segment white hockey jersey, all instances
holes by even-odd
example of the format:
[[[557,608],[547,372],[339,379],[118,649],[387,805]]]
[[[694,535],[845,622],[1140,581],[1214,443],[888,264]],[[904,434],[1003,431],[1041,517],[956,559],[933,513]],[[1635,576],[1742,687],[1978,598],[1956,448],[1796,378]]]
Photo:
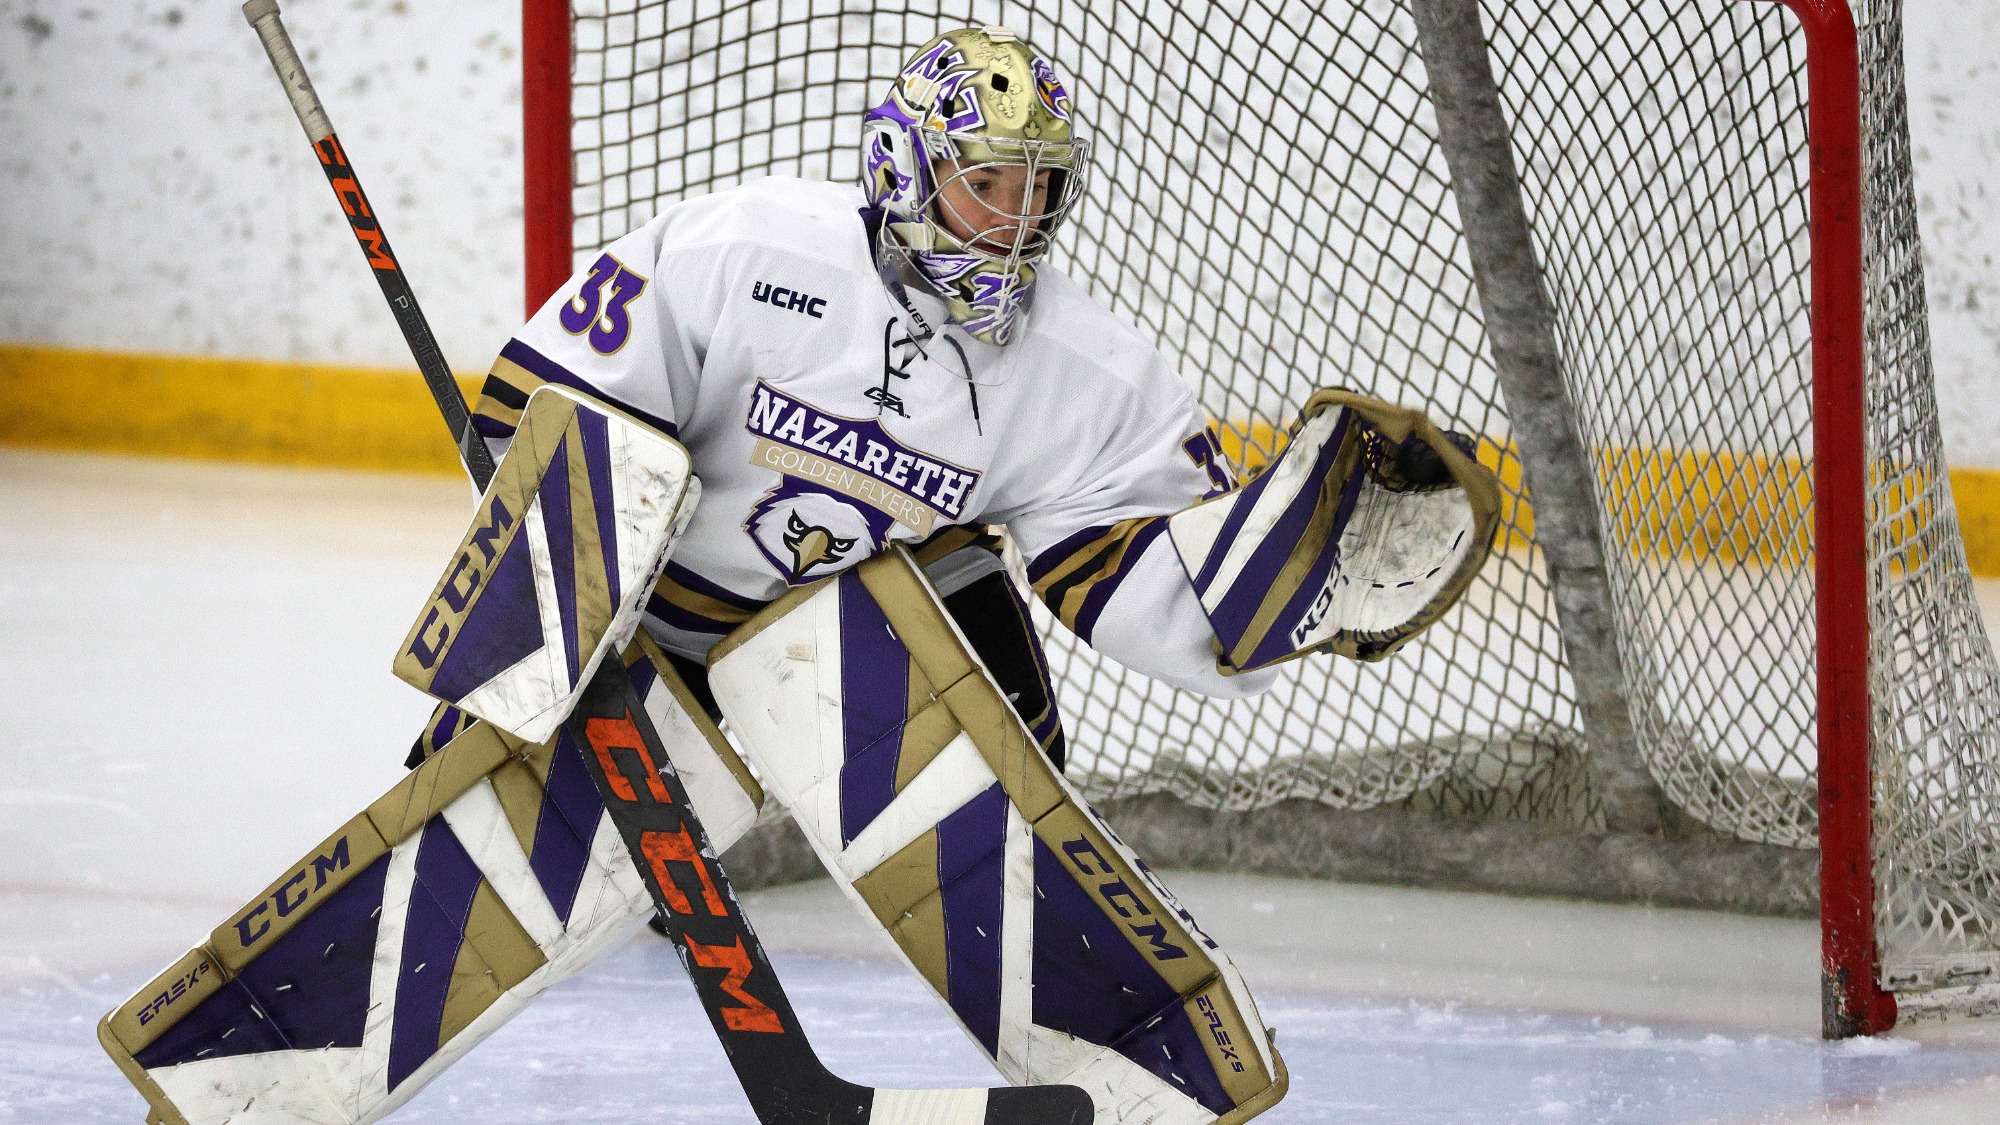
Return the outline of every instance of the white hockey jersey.
[[[1022,552],[1036,591],[1066,625],[1101,651],[1137,670],[1210,695],[1240,696],[1268,686],[1270,674],[1220,676],[1209,624],[1164,531],[1163,517],[1231,484],[1198,404],[1159,352],[1056,269],[1042,265],[1027,326],[1004,348],[980,343],[945,323],[942,304],[920,292],[894,293],[878,272],[858,187],[774,177],[678,204],[614,243],[548,301],[503,349],[474,412],[479,430],[496,448],[510,438],[528,394],[544,381],[585,389],[680,438],[703,486],[700,503],[649,606],[647,626],[666,648],[699,661],[722,635],[787,589],[840,571],[899,541],[940,547],[971,542],[980,525],[1004,525]]]

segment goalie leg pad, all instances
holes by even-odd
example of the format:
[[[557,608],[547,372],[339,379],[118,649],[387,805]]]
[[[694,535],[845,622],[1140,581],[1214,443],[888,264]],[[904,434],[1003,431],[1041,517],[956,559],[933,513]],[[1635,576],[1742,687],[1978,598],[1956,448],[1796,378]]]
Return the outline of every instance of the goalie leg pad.
[[[397,677],[525,741],[547,740],[568,714],[600,659],[623,650],[637,628],[645,601],[696,504],[699,488],[684,447],[662,432],[569,388],[545,384],[531,396],[515,436],[476,512],[473,523],[393,663]]]
[[[547,988],[614,947],[653,911],[652,903],[568,733],[540,745],[527,744],[481,722],[461,733],[99,1025],[99,1040],[163,1121],[176,1125],[252,1125],[261,1121],[365,1125],[384,1117]],[[655,647],[643,639],[628,652],[629,670],[717,848],[727,848],[753,823],[763,794]]]
[[[719,645],[711,657],[710,684],[731,728],[767,784],[790,808],[829,870],[861,909],[880,923],[903,955],[1012,1083],[1076,1083],[1092,1094],[1099,1124],[1201,1125],[1245,1120],[1281,1098],[1286,1078],[1247,989],[1221,950],[1052,768],[908,556],[900,548],[779,600]]]
[[[1388,656],[1449,609],[1477,575],[1498,530],[1498,478],[1455,446],[1422,414],[1345,391],[1321,390],[1309,400],[1285,448],[1267,469],[1245,485],[1169,517],[1169,534],[1218,640],[1220,665],[1227,671],[1250,671],[1322,650],[1370,661]],[[1443,484],[1418,483],[1396,473],[1392,451],[1412,440],[1422,444],[1449,475]]]

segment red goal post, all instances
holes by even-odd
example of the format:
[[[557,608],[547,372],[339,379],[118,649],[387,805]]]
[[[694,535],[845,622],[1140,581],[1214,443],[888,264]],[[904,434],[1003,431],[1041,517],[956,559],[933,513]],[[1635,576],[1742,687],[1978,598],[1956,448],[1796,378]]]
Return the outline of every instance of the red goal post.
[[[571,16],[569,0],[522,0],[522,88],[526,315],[531,315],[573,272],[572,258],[571,47]]]
[[[1818,761],[1824,1030],[1829,1037],[1886,1032],[1896,1021],[1895,997],[1879,986],[1875,938],[1870,751],[1868,557],[1864,390],[1865,375],[1860,76],[1855,24],[1844,0],[1783,0],[1805,30],[1808,78],[1812,281],[1812,374],[1817,595]]]
[[[887,33],[909,41],[885,42],[887,56],[899,57],[923,38],[926,18],[965,18],[976,9],[983,17],[989,7],[1065,63],[1080,67],[1081,105],[1086,128],[1100,125],[1100,148],[1129,151],[1149,145],[1148,158],[1195,163],[1220,150],[1225,184],[1235,184],[1233,160],[1257,166],[1242,174],[1243,197],[1299,225],[1322,217],[1310,207],[1287,209],[1284,179],[1295,176],[1293,165],[1253,145],[1241,156],[1243,137],[1256,129],[1234,121],[1223,136],[1200,133],[1183,120],[1163,125],[1135,93],[1134,69],[1177,65],[1203,82],[1233,82],[1243,74],[1252,94],[1271,91],[1257,103],[1268,115],[1293,95],[1289,79],[1307,71],[1295,62],[1279,78],[1261,75],[1262,57],[1228,58],[1239,39],[1210,40],[1186,18],[1176,19],[1174,4],[1122,0],[1115,16],[1069,10],[1065,20],[1085,25],[1073,30],[1027,0],[906,6],[886,15],[874,8],[764,0],[744,5],[697,3],[695,0],[595,0],[573,14],[569,0],[523,0],[523,103],[527,306],[531,312],[572,273],[576,253],[593,248],[643,219],[652,208],[767,171],[841,176],[853,163],[840,155],[838,123],[859,113],[848,104],[858,89],[879,96],[895,63],[887,62],[866,36]],[[1803,125],[1788,126],[1783,93],[1755,103],[1756,112],[1775,114],[1780,124],[1765,129],[1781,142],[1786,135],[1810,136],[1804,209],[1809,214],[1810,431],[1804,439],[1758,439],[1740,451],[1702,449],[1673,456],[1707,458],[1702,473],[1741,471],[1752,460],[1810,460],[1810,563],[1792,583],[1807,586],[1812,638],[1804,638],[1814,674],[1805,720],[1815,732],[1812,750],[1782,750],[1765,760],[1760,749],[1721,752],[1705,781],[1673,781],[1673,748],[1662,744],[1694,727],[1697,744],[1712,729],[1709,721],[1647,716],[1673,710],[1657,699],[1686,684],[1695,673],[1672,669],[1646,680],[1646,665],[1661,662],[1643,652],[1648,604],[1670,619],[1701,584],[1677,586],[1655,574],[1646,590],[1614,590],[1608,611],[1620,616],[1615,640],[1633,676],[1644,682],[1618,688],[1630,695],[1633,753],[1651,779],[1644,789],[1663,805],[1679,805],[1680,820],[1701,820],[1717,833],[1773,846],[1798,846],[1798,830],[1766,830],[1758,826],[1790,815],[1764,811],[1736,816],[1714,812],[1718,793],[1751,792],[1745,803],[1816,784],[1817,824],[1805,823],[1806,842],[1816,833],[1825,981],[1825,1029],[1828,1036],[1875,1033],[1893,1026],[1897,1018],[1896,995],[1885,988],[1881,953],[1887,941],[1877,927],[1886,916],[1876,894],[1886,866],[1902,862],[1895,843],[1876,841],[1871,736],[1920,724],[1901,711],[1886,718],[1873,707],[1888,678],[1905,674],[1885,666],[1884,646],[1903,642],[1870,637],[1871,616],[1880,621],[1893,599],[1884,591],[1904,570],[1923,569],[1927,559],[1884,563],[1885,544],[1905,542],[1888,524],[1907,519],[1883,500],[1885,491],[1927,488],[1921,507],[1955,540],[1948,490],[1943,490],[1942,463],[1885,468],[1884,438],[1871,439],[1866,407],[1870,370],[1870,292],[1864,267],[1864,229],[1870,221],[1862,208],[1868,153],[1864,150],[1863,121],[1867,113],[1881,113],[1868,98],[1854,12],[1842,0],[1781,0],[1795,27],[1775,33],[1760,16],[1746,37],[1801,37],[1803,44]],[[1501,469],[1516,497],[1511,538],[1523,546],[1511,570],[1494,581],[1484,632],[1470,625],[1435,643],[1431,652],[1415,657],[1430,680],[1433,668],[1500,685],[1465,693],[1476,700],[1498,700],[1521,713],[1507,730],[1475,730],[1476,723],[1440,733],[1434,722],[1428,729],[1383,731],[1379,715],[1414,705],[1430,687],[1413,688],[1394,679],[1333,682],[1333,687],[1288,681],[1284,698],[1274,703],[1284,714],[1209,707],[1102,665],[1085,650],[1057,642],[1065,715],[1076,741],[1083,743],[1083,768],[1101,771],[1085,786],[1095,800],[1115,801],[1153,792],[1171,792],[1195,805],[1254,807],[1274,800],[1311,798],[1333,807],[1368,808],[1378,804],[1503,818],[1557,818],[1585,832],[1619,830],[1618,817],[1606,813],[1609,783],[1590,780],[1592,761],[1610,761],[1605,725],[1590,712],[1590,671],[1560,668],[1562,647],[1578,650],[1585,640],[1561,617],[1551,583],[1561,583],[1540,553],[1523,479],[1523,460],[1533,476],[1535,451],[1521,449],[1520,427],[1512,438],[1493,433],[1508,425],[1497,391],[1475,387],[1456,398],[1427,388],[1421,381],[1400,383],[1387,360],[1372,377],[1355,380],[1397,398],[1396,387],[1418,395],[1463,427],[1492,437],[1487,459]],[[1257,310],[1264,292],[1234,293],[1265,285],[1258,254],[1229,255],[1244,271],[1240,280],[1224,264],[1218,279],[1205,262],[1193,270],[1173,254],[1161,254],[1140,235],[1160,233],[1158,223],[1139,231],[1121,218],[1069,234],[1084,243],[1062,264],[1163,343],[1202,388],[1204,401],[1225,425],[1237,426],[1240,454],[1254,460],[1271,424],[1284,422],[1283,403],[1297,394],[1285,380],[1268,374],[1293,357],[1264,356],[1262,371],[1246,391],[1241,348],[1216,347],[1283,320]],[[1680,539],[1634,547],[1633,529],[1661,522],[1659,514],[1628,510],[1636,494],[1610,465],[1629,450],[1654,448],[1624,434],[1581,436],[1591,461],[1582,474],[1609,549],[1660,557],[1632,564],[1638,571],[1688,569],[1712,560]],[[1494,348],[1478,326],[1479,308],[1474,292],[1491,304],[1491,294],[1481,286],[1486,270],[1446,252],[1430,273],[1414,268],[1407,275],[1375,262],[1363,278],[1372,303],[1379,292],[1407,290],[1410,276],[1433,280],[1449,294],[1444,312],[1421,313],[1461,342],[1444,349],[1476,365]],[[1564,305],[1562,297],[1590,293],[1587,256],[1569,255],[1584,264],[1579,281],[1564,276],[1562,196],[1543,181],[1526,188],[1536,224],[1536,253],[1550,276],[1543,287],[1556,293],[1556,347],[1572,368],[1588,367],[1576,334],[1588,330],[1589,315]],[[1984,901],[1968,904],[1951,897],[1952,918],[1975,917],[1943,925],[1947,939],[1917,941],[1911,991],[1948,990],[1968,982],[1975,993],[1988,978],[1932,965],[1986,965],[1999,960],[1986,926]],[[1370,61],[1385,75],[1359,94],[1360,78],[1349,95],[1376,97],[1402,120],[1381,128],[1414,154],[1415,182],[1424,192],[1450,154],[1441,155],[1425,130],[1434,128],[1436,109],[1419,103],[1424,95],[1420,84],[1413,94],[1397,84],[1407,84],[1409,66],[1393,49]],[[660,172],[648,190],[627,190],[614,206],[600,183],[631,175],[631,161],[614,174],[604,154],[621,144],[607,122],[637,113],[629,88],[623,101],[590,94],[584,84],[652,89],[657,111],[650,123],[658,146],[654,159],[681,169],[676,175]],[[1338,173],[1338,191],[1355,194],[1370,214],[1352,228],[1357,241],[1379,212],[1412,229],[1424,226],[1423,218],[1449,215],[1449,201],[1425,203],[1417,219],[1352,186],[1369,178],[1353,169],[1367,163],[1374,132],[1358,141],[1347,140],[1335,124],[1310,138],[1326,144],[1307,178],[1321,183],[1321,173],[1333,167]],[[1329,42],[1327,57],[1372,35],[1409,38],[1395,16],[1359,27],[1364,17],[1321,2],[1309,27],[1281,33],[1282,17],[1243,15],[1255,41],[1245,52],[1262,51],[1268,42]],[[1136,184],[1094,185],[1091,204],[1099,213],[1211,198],[1190,194],[1170,173],[1152,182],[1144,164],[1137,164]],[[1369,341],[1370,318],[1389,323],[1426,299],[1397,295],[1394,314],[1378,314],[1370,303],[1357,318],[1324,320],[1326,342],[1294,367],[1345,359],[1354,372],[1354,344]],[[1522,124],[1516,159],[1526,158],[1524,181],[1547,177],[1548,151],[1561,145],[1550,138],[1546,119]],[[666,119],[667,107],[698,106],[717,123],[701,135],[720,155],[697,162],[684,150],[671,149],[697,135]],[[1711,553],[1740,569],[1787,570],[1784,544],[1718,549]],[[1493,40],[1481,50],[1527,52],[1534,31],[1501,26],[1515,5],[1488,6],[1487,25]],[[1501,99],[1514,115],[1531,117],[1534,92],[1510,54],[1500,67]],[[1378,716],[1358,732],[1353,716],[1328,716],[1328,700],[1349,689],[1379,698]],[[1899,776],[1939,772],[1939,751],[1876,746],[1875,757],[1902,761]],[[1735,17],[1723,9],[1775,9],[1774,0],[1719,0],[1707,7],[1715,11],[1706,34],[1726,38]],[[1745,367],[1774,370],[1797,384],[1806,374],[1786,366],[1783,342],[1753,341],[1760,358]],[[1468,798],[1451,771],[1491,775],[1497,769],[1509,778],[1494,790],[1504,796]],[[766,141],[798,123],[784,117],[795,110],[807,125],[835,122],[793,144],[746,142],[761,128]],[[1507,631],[1503,654],[1467,653],[1467,637],[1492,636],[1494,620]],[[1930,919],[1939,912],[1926,904],[1895,908],[1904,928],[1936,930]],[[1893,59],[1894,113],[1900,115],[1900,45],[1878,46],[1867,65],[1882,66],[1876,54]],[[1531,6],[1537,14],[1583,20],[1565,0],[1539,0]],[[1270,303],[1283,307],[1289,291],[1315,279],[1298,272],[1280,278]],[[1347,253],[1338,222],[1328,222],[1317,250]],[[1871,29],[1896,22],[1894,5],[1862,0],[1869,5]],[[1775,59],[1773,88],[1784,87],[1788,47],[1756,48]],[[1247,236],[1223,217],[1196,221],[1209,224],[1200,234]],[[1223,325],[1211,327],[1161,294],[1185,293],[1198,312]],[[1737,536],[1787,534],[1782,528],[1746,529],[1741,513],[1727,533]],[[575,139],[589,133],[585,148],[594,154],[589,176],[583,174]],[[1720,54],[1697,35],[1682,32],[1681,48]],[[1551,486],[1536,493],[1536,505],[1552,525]],[[1354,778],[1393,775],[1408,779],[1368,788]],[[1757,655],[1746,648],[1734,664],[1755,676]],[[1715,87],[1709,75],[1688,79],[1682,93]],[[1093,763],[1089,744],[1122,741]],[[775,45],[761,62],[755,44],[768,31]],[[707,94],[702,98],[678,98],[670,81]],[[775,78],[747,83],[741,75],[767,67]],[[1290,248],[1292,259],[1310,259],[1319,274],[1324,258]],[[1964,574],[1961,544],[1955,570],[1943,580],[1948,587]],[[1925,483],[1884,485],[1882,477],[1919,477]],[[1753,200],[1783,196],[1782,188],[1758,188]],[[1517,695],[1546,697],[1546,704],[1516,706]],[[1428,372],[1420,357],[1405,362],[1408,371]],[[1991,694],[1990,674],[1969,690]],[[1106,87],[1106,98],[1095,103],[1092,79]],[[1283,133],[1265,131],[1260,138],[1267,149]],[[1306,152],[1307,142],[1293,134],[1289,149]],[[1384,348],[1399,347],[1396,331],[1376,333],[1390,341]],[[651,66],[650,88],[632,76]],[[1643,833],[1671,835],[1669,828],[1639,826]],[[1928,867],[1907,884],[1936,879]],[[1561,780],[1580,759],[1576,768],[1583,782]],[[1589,396],[1571,381],[1564,394]],[[1416,5],[1451,3],[1457,0],[1412,0]],[[1623,96],[1607,83],[1605,101]],[[1093,104],[1102,105],[1103,122],[1093,120]],[[1760,709],[1757,688],[1743,689]],[[1774,633],[1787,631],[1784,620],[1773,620]],[[1797,685],[1775,692],[1798,697]],[[1939,548],[1928,540],[1921,550],[1936,554]],[[1535,63],[1555,75],[1556,63]],[[1694,259],[1699,266],[1714,264],[1705,255]],[[1327,724],[1347,724],[1330,736]],[[592,227],[579,238],[587,213]],[[711,53],[728,65],[703,61]],[[1978,706],[1987,707],[1987,694],[1978,695]],[[1211,345],[1206,353],[1188,339]],[[1571,411],[1589,414],[1587,402]],[[827,36],[823,50],[812,37]],[[1406,349],[1412,355],[1423,350],[1421,344]]]

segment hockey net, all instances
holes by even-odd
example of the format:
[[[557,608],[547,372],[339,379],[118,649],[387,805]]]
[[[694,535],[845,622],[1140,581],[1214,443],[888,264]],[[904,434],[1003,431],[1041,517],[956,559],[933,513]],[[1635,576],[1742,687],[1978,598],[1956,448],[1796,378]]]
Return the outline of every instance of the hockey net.
[[[576,0],[572,18],[572,248],[578,262],[676,200],[770,173],[857,182],[859,123],[913,48],[946,26],[1004,22],[1059,62],[1098,150],[1088,199],[1063,237],[1057,263],[1160,345],[1198,392],[1240,466],[1262,463],[1311,388],[1338,384],[1425,409],[1449,427],[1479,436],[1510,497],[1502,549],[1460,607],[1391,662],[1301,661],[1267,696],[1229,703],[1185,694],[1100,658],[1042,615],[1080,783],[1095,800],[1166,791],[1196,804],[1245,810],[1296,797],[1354,810],[1389,805],[1600,830],[1604,823],[1559,622],[1485,328],[1411,13],[1402,0],[1206,6],[1199,0],[883,3],[854,0]],[[1674,811],[1728,838],[1803,849],[1817,843],[1810,284],[1805,41],[1790,10],[1749,0],[1617,4],[1523,0],[1485,6],[1485,24],[1577,426],[1589,460],[1633,728],[1646,769]],[[1859,0],[1865,181],[1867,496],[1879,979],[1907,997],[1981,985],[2000,969],[2000,682],[1974,599],[1945,472],[1932,378],[1908,147],[1897,0]]]

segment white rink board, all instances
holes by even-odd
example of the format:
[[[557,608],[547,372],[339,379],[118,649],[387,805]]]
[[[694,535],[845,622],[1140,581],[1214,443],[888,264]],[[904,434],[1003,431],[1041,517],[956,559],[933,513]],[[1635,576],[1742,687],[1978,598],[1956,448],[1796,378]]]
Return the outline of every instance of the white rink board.
[[[400,756],[429,707],[389,675],[388,660],[470,504],[458,482],[0,451],[0,679],[11,686],[0,713],[0,1124],[136,1122],[144,1108],[94,1043],[94,1020],[400,774]],[[1830,1048],[1817,1042],[1816,929],[1809,922],[1173,872],[1167,876],[1252,980],[1294,1074],[1293,1094],[1264,1120],[1274,1122],[1981,1122],[2000,1122],[2000,1029],[1976,1025]],[[667,944],[643,934],[631,946],[538,1003],[397,1115],[397,1122],[750,1122]],[[957,1084],[992,1080],[976,1053],[826,883],[756,893],[749,906],[821,1051],[840,1074],[876,1084]]]
[[[0,341],[405,366],[408,359],[259,47],[233,3],[82,4],[0,0],[0,122],[9,205],[0,216]],[[518,5],[458,0],[290,0],[283,11],[449,356],[463,371],[484,369],[522,313]],[[2000,224],[1990,217],[2000,182],[2000,127],[1989,108],[2000,101],[2000,29],[1986,0],[1929,0],[1909,4],[1905,30],[1914,160],[1948,461],[2000,467],[2000,426],[1988,405],[1999,400]],[[1107,91],[1079,90],[1086,122]]]

